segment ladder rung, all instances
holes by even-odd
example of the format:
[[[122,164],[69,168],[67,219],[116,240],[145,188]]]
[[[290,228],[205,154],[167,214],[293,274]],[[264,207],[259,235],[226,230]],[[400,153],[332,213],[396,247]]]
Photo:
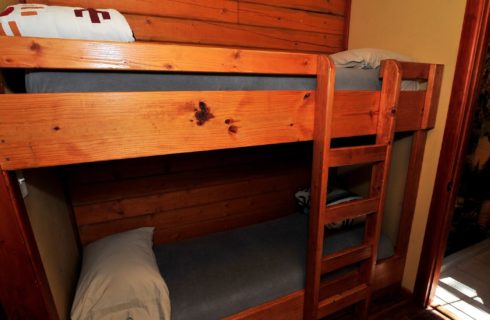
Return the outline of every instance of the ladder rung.
[[[361,261],[371,257],[372,251],[372,246],[367,244],[357,246],[353,247],[327,255],[322,258],[321,269],[321,273],[324,274]]]
[[[387,145],[370,145],[368,146],[345,147],[341,148],[334,148],[330,150],[330,156],[328,162],[329,167],[335,167],[369,163],[384,161],[386,155]]]
[[[318,317],[319,319],[327,316],[348,306],[354,304],[367,298],[368,292],[369,292],[367,284],[361,284],[361,285],[345,291],[341,293],[320,301],[318,307]]]
[[[339,293],[360,285],[362,283],[359,268],[355,268],[355,269],[346,273],[341,274],[323,281],[321,281],[320,285],[319,296],[319,300],[325,299]]]
[[[351,201],[331,206],[327,206],[323,213],[324,215],[323,220],[325,224],[340,221],[347,219],[352,219],[369,214],[377,212],[380,197],[372,197],[372,198],[356,200]]]

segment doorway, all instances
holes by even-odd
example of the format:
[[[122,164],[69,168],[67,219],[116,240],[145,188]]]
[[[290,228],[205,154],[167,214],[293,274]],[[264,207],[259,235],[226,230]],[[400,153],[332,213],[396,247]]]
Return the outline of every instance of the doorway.
[[[487,274],[490,287],[490,266],[481,270],[471,269],[469,261],[473,258],[485,260],[486,242],[479,246],[473,242],[486,238],[485,212],[485,196],[481,197],[482,189],[478,190],[475,181],[488,174],[488,164],[483,159],[486,152],[486,136],[480,139],[482,128],[478,121],[483,119],[478,112],[485,112],[486,108],[479,110],[480,89],[487,90],[483,80],[488,79],[488,69],[484,68],[488,45],[490,1],[468,0],[467,3],[451,98],[437,174],[414,293],[415,300],[426,307],[432,303],[438,307],[468,304],[477,303],[484,304],[480,295],[487,287],[477,290],[463,283],[469,279],[462,280],[461,274],[480,276]],[[487,315],[483,307],[478,309],[450,315],[457,319],[490,319],[490,311]],[[476,154],[480,141],[483,152]],[[460,275],[460,281],[454,277],[455,273]],[[481,284],[481,278],[474,283]],[[490,242],[487,247],[490,253]],[[470,194],[476,191],[478,195]],[[481,230],[474,231],[482,226]]]

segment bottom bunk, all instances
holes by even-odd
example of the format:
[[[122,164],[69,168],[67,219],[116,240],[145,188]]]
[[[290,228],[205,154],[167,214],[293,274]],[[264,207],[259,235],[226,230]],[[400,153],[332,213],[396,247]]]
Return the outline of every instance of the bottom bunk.
[[[216,319],[226,317],[230,319],[285,319],[301,319],[302,315],[306,260],[308,214],[298,212],[296,192],[309,185],[311,143],[302,143],[150,158],[96,163],[47,169],[25,170],[23,176],[27,183],[28,194],[24,200],[60,319],[68,319],[77,284],[82,251],[86,253],[91,244],[105,237],[140,227],[155,227],[153,249],[160,272],[169,287],[173,319]],[[379,289],[398,284],[402,278],[404,259],[396,252],[397,224],[390,224],[381,240],[374,289]],[[345,229],[329,231],[326,240],[326,254],[358,245],[363,239],[362,224]],[[325,287],[322,294],[331,297],[360,283],[357,268],[342,270],[342,276]],[[352,168],[352,172],[338,172],[336,176],[345,182],[342,186],[364,196],[362,189],[369,175],[365,178],[362,168]],[[394,210],[386,216],[396,220]]]
[[[299,290],[304,289],[308,217],[301,214],[293,214],[282,218],[255,225],[179,242],[155,246],[154,250],[159,269],[169,288],[172,308],[172,319],[220,319],[287,295]],[[327,237],[325,241],[325,255],[360,244],[363,238],[363,228],[356,227],[348,231],[338,232]],[[380,260],[394,255],[393,243],[383,235],[378,254]]]

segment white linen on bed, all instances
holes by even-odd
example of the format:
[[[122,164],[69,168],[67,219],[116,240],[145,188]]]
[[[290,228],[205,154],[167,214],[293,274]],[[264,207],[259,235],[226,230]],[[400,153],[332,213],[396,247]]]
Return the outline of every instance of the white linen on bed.
[[[135,42],[131,28],[122,14],[113,9],[103,9],[81,8],[58,6],[51,6],[39,4],[17,4],[6,8],[0,15],[0,35],[12,36],[35,37],[94,40],[128,42]]]
[[[334,62],[336,67],[342,68],[371,69],[379,68],[382,60],[391,59],[397,60],[399,61],[414,62],[414,59],[408,56],[398,53],[386,50],[373,48],[361,48],[359,49],[353,49],[332,54],[331,57]],[[423,86],[417,81],[405,80],[401,82],[401,91],[413,91],[424,90]]]

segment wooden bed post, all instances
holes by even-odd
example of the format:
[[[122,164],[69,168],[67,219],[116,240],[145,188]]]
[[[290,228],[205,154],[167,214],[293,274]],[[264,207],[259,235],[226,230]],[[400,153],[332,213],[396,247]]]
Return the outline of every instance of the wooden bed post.
[[[0,299],[0,303],[8,319],[58,319],[58,316],[44,270],[27,214],[14,173],[5,171],[0,168]],[[0,99],[6,90],[2,75],[0,72]]]
[[[54,303],[34,237],[18,188],[16,179],[13,173],[0,170],[0,294],[0,299],[8,319],[59,319]]]
[[[318,56],[317,70],[317,82],[313,138],[314,148],[312,172],[311,206],[309,222],[309,230],[307,254],[306,284],[305,288],[304,319],[317,319],[319,298],[321,265],[323,252],[323,247],[321,243],[324,237],[323,229],[317,226],[323,225],[323,206],[321,205],[326,203],[327,192],[328,174],[329,169],[328,164],[331,135],[333,108],[333,99],[335,79],[335,71],[333,68],[333,63],[328,56]]]

